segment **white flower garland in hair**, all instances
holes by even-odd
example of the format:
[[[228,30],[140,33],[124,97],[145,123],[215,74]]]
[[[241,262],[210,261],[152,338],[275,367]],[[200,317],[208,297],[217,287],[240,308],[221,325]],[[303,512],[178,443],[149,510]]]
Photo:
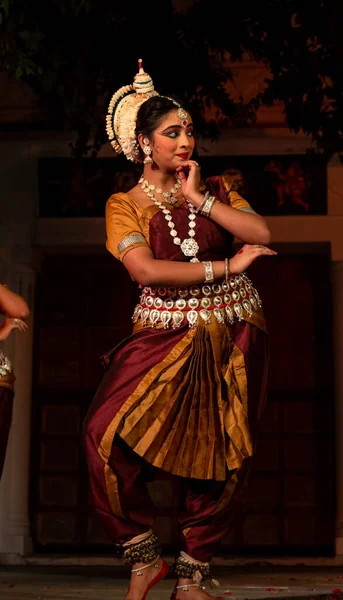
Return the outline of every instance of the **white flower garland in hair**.
[[[123,152],[128,159],[133,162],[141,162],[139,146],[136,136],[136,124],[138,111],[140,107],[145,101],[154,96],[159,95],[155,91],[148,94],[130,94],[121,102],[116,111],[114,120],[117,125],[116,130],[118,140]]]
[[[133,84],[122,87],[113,95],[109,104],[108,111],[106,118],[106,131],[112,145],[114,149],[117,153],[121,153],[122,149],[115,139],[116,137],[113,127],[114,119],[114,110],[118,102],[125,96],[129,93],[133,91]]]

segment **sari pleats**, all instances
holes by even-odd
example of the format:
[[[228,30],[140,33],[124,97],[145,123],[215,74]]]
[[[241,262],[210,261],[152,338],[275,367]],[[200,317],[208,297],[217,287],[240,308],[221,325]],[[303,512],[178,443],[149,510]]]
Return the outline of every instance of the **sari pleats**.
[[[110,448],[105,449],[116,433],[139,455],[152,465],[178,476],[199,479],[226,480],[228,471],[240,467],[245,457],[252,456],[252,444],[249,426],[247,380],[244,351],[235,344],[236,328],[246,327],[253,329],[262,337],[266,334],[246,322],[229,328],[226,324],[213,323],[206,325],[199,325],[193,330],[186,329],[182,337],[178,337],[171,351],[158,363],[154,362],[114,416],[103,437],[100,453],[105,457],[110,454]],[[155,330],[156,345],[160,344],[157,337],[165,330]]]

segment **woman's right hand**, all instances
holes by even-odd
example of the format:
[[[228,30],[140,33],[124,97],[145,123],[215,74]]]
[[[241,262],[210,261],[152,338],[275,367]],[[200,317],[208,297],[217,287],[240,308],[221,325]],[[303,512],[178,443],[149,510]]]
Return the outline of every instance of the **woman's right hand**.
[[[233,274],[237,274],[241,273],[247,269],[254,261],[264,256],[272,256],[277,255],[277,252],[263,245],[253,245],[245,244],[229,261],[229,269]]]

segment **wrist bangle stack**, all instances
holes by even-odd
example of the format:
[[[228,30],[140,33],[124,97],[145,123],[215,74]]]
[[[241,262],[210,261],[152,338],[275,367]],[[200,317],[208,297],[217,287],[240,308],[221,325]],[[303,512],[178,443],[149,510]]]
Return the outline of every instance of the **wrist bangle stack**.
[[[201,203],[195,210],[196,213],[202,212],[203,207],[209,196],[209,192],[207,191],[205,194],[203,199]]]
[[[202,203],[203,205],[201,209],[201,214],[204,216],[209,217],[214,203],[216,200],[214,196],[212,196],[208,195],[208,196],[205,201],[205,202]]]
[[[209,217],[213,205],[216,200],[215,196],[210,196],[208,190],[205,194],[203,199],[201,203],[197,209],[196,208],[196,213],[200,213],[204,216]]]
[[[211,261],[202,261],[203,266],[204,264],[205,272],[205,283],[212,283],[214,280],[213,266]]]

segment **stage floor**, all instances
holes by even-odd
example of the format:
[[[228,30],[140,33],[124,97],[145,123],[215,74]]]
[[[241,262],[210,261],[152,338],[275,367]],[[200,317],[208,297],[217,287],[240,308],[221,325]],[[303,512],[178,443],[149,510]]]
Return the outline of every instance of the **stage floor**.
[[[39,566],[15,567],[4,566],[0,568],[0,600],[123,600],[128,586],[128,579],[122,568],[114,567],[59,567]],[[343,599],[343,568],[322,569],[318,568],[274,568],[266,567],[250,568],[214,567],[214,574],[220,581],[222,587],[209,590],[213,597],[225,600],[260,600],[276,598],[309,599]],[[166,579],[158,584],[149,594],[147,600],[169,600],[175,579],[169,574]]]

